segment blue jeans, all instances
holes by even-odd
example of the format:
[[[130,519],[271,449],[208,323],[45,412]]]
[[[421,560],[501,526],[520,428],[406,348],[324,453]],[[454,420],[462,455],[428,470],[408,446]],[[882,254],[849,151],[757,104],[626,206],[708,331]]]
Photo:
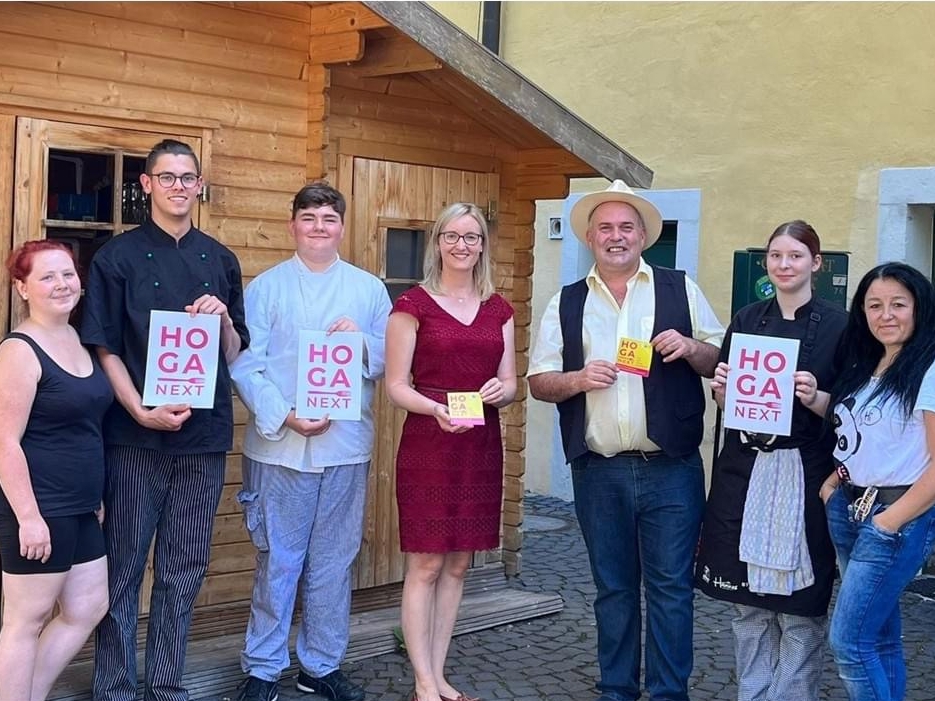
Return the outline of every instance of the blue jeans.
[[[592,452],[572,462],[572,473],[576,513],[585,540],[597,593],[594,605],[598,634],[598,654],[601,677],[598,687],[607,701],[634,701],[640,697],[641,624],[641,582],[646,596],[646,687],[653,701],[686,701],[693,657],[693,564],[704,507],[704,475],[699,453],[685,458],[615,456],[607,459]]]
[[[864,522],[855,522],[848,513],[848,503],[842,489],[838,489],[828,498],[827,511],[830,534],[835,547],[842,580],[830,627],[830,645],[850,701],[902,701],[905,695],[906,673],[901,640],[900,595],[931,553],[935,536],[935,506],[908,523],[895,534],[883,531],[872,523],[873,516],[884,508],[878,504]]]

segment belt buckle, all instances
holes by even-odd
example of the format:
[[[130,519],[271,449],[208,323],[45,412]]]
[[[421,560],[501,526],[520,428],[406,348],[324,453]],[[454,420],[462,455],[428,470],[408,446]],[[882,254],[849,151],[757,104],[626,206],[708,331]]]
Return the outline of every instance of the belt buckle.
[[[771,452],[778,436],[774,434],[751,432],[740,430],[741,443],[761,452]]]
[[[852,507],[853,511],[852,515],[855,521],[862,522],[868,517],[877,498],[878,490],[874,485],[866,488],[863,494],[853,502]]]

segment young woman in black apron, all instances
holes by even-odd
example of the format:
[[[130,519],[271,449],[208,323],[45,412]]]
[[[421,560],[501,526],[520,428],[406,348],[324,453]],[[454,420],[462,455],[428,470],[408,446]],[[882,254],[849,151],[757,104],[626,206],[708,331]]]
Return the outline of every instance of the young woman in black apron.
[[[721,360],[711,384],[716,401],[723,407],[732,335],[738,333],[800,339],[790,436],[763,435],[727,429],[723,448],[715,461],[696,567],[696,586],[708,596],[736,604],[736,616],[732,622],[735,640],[739,701],[773,701],[817,699],[824,654],[827,613],[835,572],[835,553],[829,536],[823,504],[818,495],[822,482],[833,469],[834,433],[822,416],[837,370],[834,357],[848,318],[844,310],[814,296],[811,276],[821,267],[820,240],[811,225],[797,220],[778,226],[767,243],[766,269],[776,297],[745,306],[733,319],[721,350]],[[777,545],[786,551],[787,561],[778,563],[760,555],[772,554]]]

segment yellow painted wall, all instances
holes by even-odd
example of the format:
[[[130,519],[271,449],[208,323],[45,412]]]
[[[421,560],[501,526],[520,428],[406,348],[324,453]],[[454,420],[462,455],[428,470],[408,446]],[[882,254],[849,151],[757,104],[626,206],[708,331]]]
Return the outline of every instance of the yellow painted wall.
[[[851,250],[851,293],[860,275],[876,263],[879,170],[887,167],[935,166],[935,90],[928,84],[935,71],[935,3],[831,3],[505,2],[503,6],[501,52],[506,61],[655,171],[654,188],[700,188],[703,196],[698,280],[722,321],[729,321],[732,250],[761,245],[781,221],[803,217],[817,228],[825,249]],[[544,291],[539,266],[555,247],[536,245],[534,320],[554,289]],[[533,401],[529,406],[530,431],[536,431],[552,414]],[[530,454],[526,474],[545,468]],[[595,181],[573,183],[573,191],[592,189]],[[450,18],[478,17],[479,8]],[[477,27],[461,25],[475,37]]]
[[[435,1],[428,4],[476,40],[480,40],[481,2],[451,1]]]
[[[931,165],[935,160],[935,92],[928,82],[935,69],[935,3],[713,3],[503,2],[502,55],[508,63],[655,170],[654,188],[700,187],[703,207],[700,282],[719,314],[729,310],[729,268],[732,249],[760,244],[777,223],[800,216],[815,224],[826,248],[852,250],[854,271],[862,272],[875,262],[877,175],[882,167]],[[478,11],[462,13],[476,18]]]

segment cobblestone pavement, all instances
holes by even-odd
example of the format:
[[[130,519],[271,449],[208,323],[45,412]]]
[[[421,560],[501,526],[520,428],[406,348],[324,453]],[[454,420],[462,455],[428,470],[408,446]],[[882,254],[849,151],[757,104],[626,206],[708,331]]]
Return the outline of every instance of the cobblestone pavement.
[[[596,663],[596,633],[591,605],[594,592],[583,542],[570,504],[556,499],[527,495],[522,574],[512,580],[513,587],[540,592],[560,592],[566,606],[561,613],[457,637],[452,642],[448,666],[450,680],[458,689],[488,701],[503,699],[526,701],[592,700],[598,697],[593,687],[598,674]],[[697,595],[695,613],[695,665],[691,681],[693,701],[735,700],[729,605]],[[904,644],[909,670],[907,701],[935,701],[935,600],[908,592],[902,599]],[[392,653],[345,666],[345,672],[368,690],[368,699],[408,701],[412,688],[411,672],[403,655]],[[821,701],[847,701],[829,654],[823,679]],[[318,697],[297,692],[292,678],[282,680],[279,698],[283,701],[317,701]]]

